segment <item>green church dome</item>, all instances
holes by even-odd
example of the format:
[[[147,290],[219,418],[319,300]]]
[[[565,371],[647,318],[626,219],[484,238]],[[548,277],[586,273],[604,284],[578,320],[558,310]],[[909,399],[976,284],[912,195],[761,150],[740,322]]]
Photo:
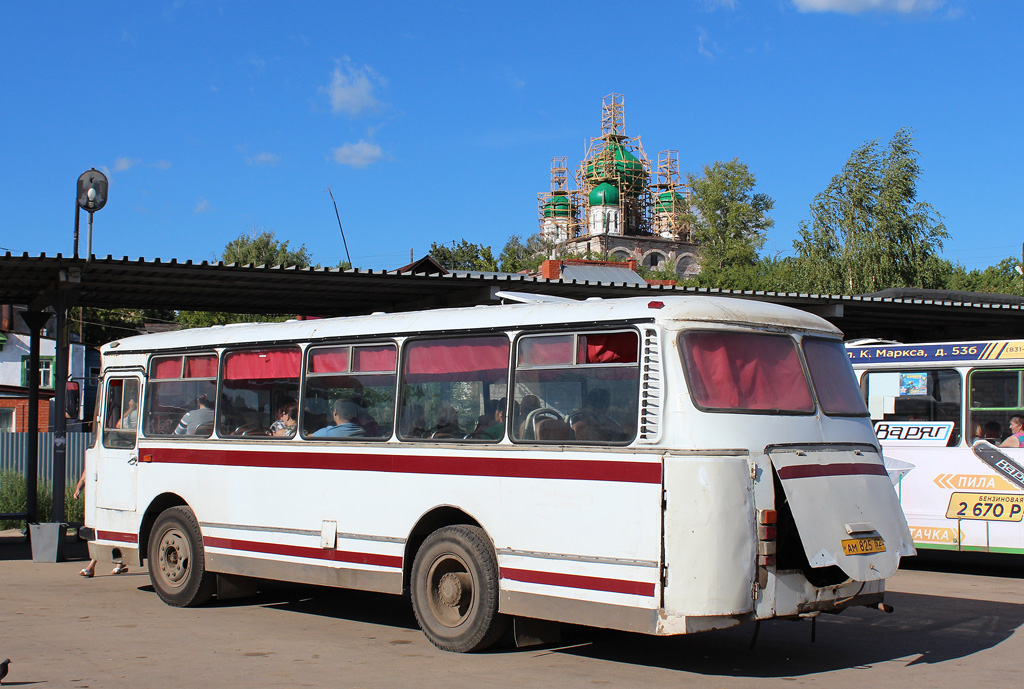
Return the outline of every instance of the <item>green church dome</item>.
[[[568,197],[563,195],[554,195],[544,205],[543,214],[545,218],[558,217],[570,217],[570,202]]]
[[[673,208],[673,197],[675,200],[675,210],[681,210],[685,204],[685,198],[677,192],[666,191],[658,194],[654,207],[656,213],[672,212]]]
[[[635,194],[642,192],[647,180],[642,162],[627,148],[621,142],[613,141],[608,143],[604,150],[594,159],[587,163],[585,170],[585,175],[589,181],[594,182],[601,180],[618,180],[626,191]]]
[[[603,182],[595,187],[589,194],[589,202],[591,206],[617,206],[619,203],[619,191],[611,184],[607,182]]]

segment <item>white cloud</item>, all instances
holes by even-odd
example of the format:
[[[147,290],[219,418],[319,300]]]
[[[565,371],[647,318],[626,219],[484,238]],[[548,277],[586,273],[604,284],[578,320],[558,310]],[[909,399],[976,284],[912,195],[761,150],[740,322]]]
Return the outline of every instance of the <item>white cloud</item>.
[[[700,27],[698,38],[698,53],[703,56],[712,59],[715,57],[711,49],[714,48],[717,50],[717,45],[712,42],[709,38],[706,29]]]
[[[207,199],[201,197],[198,202],[194,209],[194,214],[200,214],[208,212],[212,210],[212,207],[210,203]]]
[[[384,156],[381,148],[375,144],[361,140],[357,143],[347,143],[333,150],[333,158],[337,163],[356,168],[364,168],[380,160]]]
[[[791,0],[800,12],[837,12],[849,14],[855,14],[868,11],[908,13],[926,13],[935,11],[944,5],[945,0]]]
[[[249,157],[246,157],[246,163],[251,166],[274,166],[278,163],[280,159],[278,155],[268,152],[262,152],[257,155]]]
[[[115,160],[112,170],[115,172],[125,171],[141,163],[141,159],[134,159],[126,157],[120,157]]]
[[[339,62],[333,73],[331,84],[327,87],[321,87],[321,92],[327,93],[330,98],[333,113],[344,113],[355,117],[365,111],[376,111],[382,106],[373,93],[376,86],[385,85],[386,81],[367,65],[359,68],[352,65],[351,60],[346,57],[343,61]]]
[[[165,170],[169,169],[172,165],[169,161],[164,160],[160,160],[155,163],[148,164],[149,166],[160,170]]]

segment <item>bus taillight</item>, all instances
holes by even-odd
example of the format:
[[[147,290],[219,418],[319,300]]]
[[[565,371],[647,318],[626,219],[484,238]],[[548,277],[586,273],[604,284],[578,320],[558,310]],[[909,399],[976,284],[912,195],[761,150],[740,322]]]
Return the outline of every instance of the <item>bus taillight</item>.
[[[777,530],[776,526],[777,510],[758,510],[757,516],[758,530],[758,565],[764,567],[776,565],[776,546]]]

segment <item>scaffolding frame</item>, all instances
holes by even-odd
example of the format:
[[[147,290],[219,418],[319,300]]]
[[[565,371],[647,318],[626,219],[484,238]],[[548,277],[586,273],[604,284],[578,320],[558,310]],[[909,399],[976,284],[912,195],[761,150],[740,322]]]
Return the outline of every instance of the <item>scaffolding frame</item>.
[[[690,242],[690,227],[679,215],[689,206],[690,192],[688,185],[682,182],[679,170],[678,150],[668,149],[658,152],[658,167],[656,175],[657,181],[650,185],[652,200],[653,231],[660,236],[665,228],[670,232],[673,239]],[[663,217],[657,207],[660,203],[660,195],[666,192],[671,192],[668,217]]]
[[[622,236],[651,236],[652,199],[650,191],[651,164],[645,153],[639,136],[631,138],[625,134],[624,99],[622,94],[611,93],[602,98],[601,136],[591,138],[584,157],[576,169],[575,180],[581,199],[582,222],[580,235],[589,235],[589,223],[590,211],[589,196],[594,187],[605,181],[613,182],[619,192],[619,215],[622,226]],[[612,143],[620,146],[632,154],[640,162],[642,171],[642,183],[640,191],[633,191],[624,181],[625,174],[618,174],[614,164],[614,154],[611,150]],[[588,168],[598,169],[599,164],[603,173],[598,181],[592,181],[587,174]]]

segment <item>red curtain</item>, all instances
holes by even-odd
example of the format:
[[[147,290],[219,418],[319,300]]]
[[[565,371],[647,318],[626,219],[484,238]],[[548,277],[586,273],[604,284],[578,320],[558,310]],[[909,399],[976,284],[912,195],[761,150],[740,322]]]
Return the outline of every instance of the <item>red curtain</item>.
[[[309,369],[310,373],[348,372],[348,347],[342,347],[340,348],[329,348],[313,350],[310,354]]]
[[[180,379],[182,370],[181,365],[183,359],[179,356],[154,358],[151,363],[151,368],[150,379]]]
[[[704,407],[719,409],[750,410],[776,410],[794,412],[810,412],[814,409],[811,396],[794,341],[786,336],[754,333],[718,332],[689,332],[682,335],[684,359],[695,402]]]
[[[397,348],[390,345],[371,347],[356,347],[354,353],[353,372],[395,372],[397,364]]]
[[[467,338],[414,342],[407,347],[406,374],[405,379],[409,382],[474,380],[495,380],[507,376],[508,360],[510,345],[505,337],[488,337],[484,338]]]
[[[184,378],[216,378],[217,374],[217,355],[204,355],[202,356],[192,356],[186,357]]]
[[[298,378],[300,373],[300,365],[301,357],[298,348],[287,348],[289,349],[261,350],[229,353],[225,358],[224,380],[260,380]]]
[[[826,414],[843,415],[862,415],[867,412],[863,398],[844,346],[841,342],[809,338],[802,341],[805,356],[817,396],[823,410]]]
[[[620,332],[607,334],[591,334],[581,335],[579,339],[579,363],[589,364],[600,363],[637,363],[638,341],[637,334],[633,332]]]
[[[529,337],[521,339],[518,346],[519,354],[519,364],[530,366],[559,365],[572,365],[572,336],[557,336],[555,337]]]

